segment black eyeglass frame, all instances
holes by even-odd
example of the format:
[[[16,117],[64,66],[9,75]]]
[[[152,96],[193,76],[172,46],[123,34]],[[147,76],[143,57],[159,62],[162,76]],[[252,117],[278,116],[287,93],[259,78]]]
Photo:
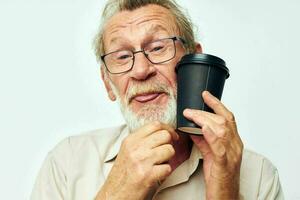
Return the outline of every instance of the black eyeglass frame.
[[[173,37],[158,39],[160,40],[152,41],[155,42],[163,40],[170,39],[174,40],[173,41],[174,49],[174,54],[171,58],[161,62],[155,62],[151,61],[143,48],[141,50],[135,51],[131,51],[132,53],[132,65],[128,70],[120,72],[114,73],[116,72],[111,72],[107,66],[104,59],[106,56],[114,53],[119,51],[121,50],[111,52],[103,55],[101,57],[102,62],[104,63],[105,67],[109,73],[114,74],[120,74],[125,73],[131,71],[134,65],[135,59],[135,54],[139,53],[143,53],[147,59],[147,60],[153,64],[161,64],[167,62],[171,60],[175,57],[177,52],[176,49],[175,41],[181,41],[184,46],[186,43],[184,39],[180,37],[174,36]]]

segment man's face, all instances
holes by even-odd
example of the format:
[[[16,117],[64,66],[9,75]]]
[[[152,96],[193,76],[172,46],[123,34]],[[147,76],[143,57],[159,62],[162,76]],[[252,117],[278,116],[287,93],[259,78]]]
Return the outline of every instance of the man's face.
[[[152,121],[157,120],[174,125],[176,116],[176,78],[175,67],[177,63],[185,53],[184,48],[180,41],[175,41],[176,51],[175,57],[171,60],[162,64],[153,64],[147,59],[143,53],[139,53],[135,54],[135,58],[134,65],[131,71],[117,75],[108,73],[102,70],[105,84],[111,99],[117,98],[120,102],[122,112],[130,128],[133,129],[137,128],[145,123]],[[157,40],[179,35],[174,18],[168,10],[158,5],[149,5],[132,11],[123,11],[113,16],[109,21],[105,27],[104,40],[105,53],[121,50],[128,50],[137,51],[142,49],[148,44]],[[133,119],[140,122],[132,122]],[[135,124],[130,127],[130,123]]]

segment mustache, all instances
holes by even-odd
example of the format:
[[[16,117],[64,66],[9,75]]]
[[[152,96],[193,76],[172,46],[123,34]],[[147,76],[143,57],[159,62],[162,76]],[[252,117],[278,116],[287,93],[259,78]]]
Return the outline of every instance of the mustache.
[[[135,97],[142,94],[159,93],[164,93],[170,96],[172,89],[171,87],[165,84],[160,83],[157,81],[153,81],[149,82],[141,82],[133,84],[128,90],[126,96],[126,103],[129,104],[132,100]]]

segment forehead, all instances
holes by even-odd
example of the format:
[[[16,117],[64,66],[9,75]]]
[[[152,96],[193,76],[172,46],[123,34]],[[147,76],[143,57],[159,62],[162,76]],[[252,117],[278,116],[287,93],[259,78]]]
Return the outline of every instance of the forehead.
[[[163,33],[168,34],[177,34],[178,30],[175,19],[169,10],[161,6],[157,5],[149,5],[130,11],[123,11],[116,14],[108,21],[104,28],[104,33],[103,37],[105,46],[110,45],[117,41],[122,40],[135,40],[135,41],[139,38],[141,39],[147,36],[148,37],[152,35]]]

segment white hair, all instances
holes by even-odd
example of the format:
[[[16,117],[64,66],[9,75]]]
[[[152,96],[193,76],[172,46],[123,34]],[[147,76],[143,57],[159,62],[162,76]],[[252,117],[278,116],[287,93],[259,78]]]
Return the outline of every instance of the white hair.
[[[181,7],[177,4],[175,0],[108,0],[103,10],[100,25],[99,30],[94,39],[94,44],[93,44],[96,57],[99,62],[101,61],[101,57],[104,53],[104,47],[103,36],[106,26],[107,22],[109,21],[111,17],[120,12],[125,11],[132,11],[139,8],[152,4],[161,6],[167,9],[173,16],[175,20],[176,25],[180,35],[185,41],[185,45],[187,52],[193,53],[196,49],[195,44],[195,38],[193,28],[194,26],[187,12]]]

